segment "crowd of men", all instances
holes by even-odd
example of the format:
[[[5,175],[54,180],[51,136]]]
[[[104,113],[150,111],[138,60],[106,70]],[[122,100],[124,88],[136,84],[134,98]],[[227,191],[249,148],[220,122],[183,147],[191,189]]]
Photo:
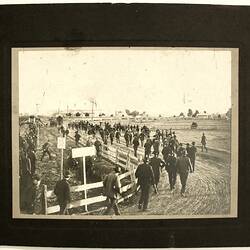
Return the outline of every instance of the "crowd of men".
[[[93,135],[97,139],[94,144],[96,147],[97,155],[99,155],[101,150],[102,143],[106,145],[108,144],[113,145],[115,138],[117,143],[121,143],[121,136],[123,135],[126,147],[133,146],[134,152],[134,156],[138,157],[138,147],[144,147],[144,156],[143,163],[138,166],[135,174],[138,179],[138,186],[141,191],[141,196],[139,202],[139,209],[147,210],[150,190],[152,186],[157,194],[158,186],[162,169],[165,168],[168,174],[168,181],[171,192],[175,187],[177,175],[179,175],[182,187],[181,188],[181,196],[185,198],[186,185],[189,173],[193,173],[195,170],[195,161],[197,149],[195,143],[195,142],[183,144],[184,143],[179,142],[175,133],[172,129],[166,130],[156,130],[154,135],[152,137],[150,129],[144,125],[141,129],[138,125],[121,125],[119,122],[112,125],[110,123],[98,124],[92,124],[88,122],[77,122],[68,126],[76,130],[75,135],[76,145],[78,144],[81,137],[78,131],[79,129],[83,129],[88,135]],[[116,215],[120,214],[116,199],[119,190],[116,176],[119,171],[116,169],[110,173],[110,177],[105,178],[104,185],[107,194],[108,208],[105,214],[109,213],[112,207]],[[207,152],[206,142],[207,143],[205,134],[203,133],[201,138],[202,152],[204,148]],[[98,133],[100,135],[102,142],[97,137]],[[158,156],[162,153],[162,159]],[[111,186],[115,189],[110,190]]]
[[[24,134],[19,136],[19,151],[20,149],[19,158],[19,170],[20,204],[20,208],[28,213],[34,213],[38,214],[42,212],[42,208],[40,200],[42,197],[42,192],[40,184],[42,178],[36,172],[36,163],[37,159],[36,154],[37,146],[38,140],[37,142],[38,124],[36,123],[27,123],[21,125],[28,127],[24,130]]]
[[[111,124],[107,122],[96,124],[85,121],[69,122],[67,127],[59,126],[58,130],[63,136],[67,136],[71,129],[75,131],[74,137],[76,147],[81,140],[81,130],[95,139],[94,146],[96,147],[97,157],[101,157],[102,144],[107,145],[113,145],[114,141],[121,145],[123,135],[126,147],[132,146],[134,151],[134,156],[138,158],[138,147],[144,148],[143,162],[137,167],[135,175],[138,180],[137,186],[141,191],[138,208],[146,211],[148,208],[148,204],[151,186],[157,194],[158,190],[158,185],[162,170],[165,168],[168,174],[168,181],[171,192],[175,187],[177,175],[179,174],[182,187],[181,190],[181,196],[185,196],[186,185],[189,173],[195,172],[195,161],[197,149],[194,142],[184,144],[178,141],[176,134],[172,129],[166,130],[160,130],[158,128],[152,136],[152,131],[146,126],[139,127],[139,125],[124,125],[120,123]],[[20,176],[21,208],[31,213],[41,213],[41,207],[37,208],[35,206],[40,183],[41,179],[36,173],[36,161],[37,129],[35,124],[29,124],[29,128],[24,138],[20,136]],[[104,192],[107,197],[108,207],[105,213],[107,215],[113,207],[116,215],[120,214],[117,201],[120,185],[117,177],[121,169],[117,168],[104,178]],[[69,181],[70,175],[70,171],[65,171],[63,179],[58,181],[55,187],[54,193],[56,194],[60,207],[60,214],[68,214],[67,205],[70,201]],[[46,154],[51,160],[51,155],[49,147],[50,143],[47,140],[42,147],[42,151],[41,162]],[[204,132],[201,139],[202,151],[207,149],[206,145],[207,141]],[[92,143],[88,140],[86,146],[90,146]],[[162,158],[158,157],[162,153]]]

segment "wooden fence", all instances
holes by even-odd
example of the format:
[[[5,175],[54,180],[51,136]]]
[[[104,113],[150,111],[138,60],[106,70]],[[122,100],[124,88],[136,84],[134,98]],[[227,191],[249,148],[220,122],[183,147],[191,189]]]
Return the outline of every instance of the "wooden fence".
[[[119,166],[126,171],[118,176],[120,181],[125,178],[130,177],[130,183],[125,185],[120,188],[120,194],[125,193],[131,189],[131,192],[136,184],[135,171],[137,167],[139,162],[137,158],[131,155],[129,151],[125,152],[121,149],[110,147],[103,145],[102,148],[102,157],[105,159],[110,161],[115,164]],[[53,190],[47,191],[47,187],[48,186],[44,185],[44,211],[46,215],[56,213],[60,211],[59,205],[52,206],[48,207],[48,199],[52,199],[56,197]],[[68,206],[68,208],[75,208],[96,203],[102,202],[106,200],[106,196],[98,195],[99,196],[72,201]],[[82,192],[86,190],[90,190],[103,187],[103,182],[101,181],[95,183],[85,184],[71,187],[70,190],[72,193],[77,192]],[[123,201],[133,195],[133,191],[126,195],[121,197],[118,201],[118,203]]]

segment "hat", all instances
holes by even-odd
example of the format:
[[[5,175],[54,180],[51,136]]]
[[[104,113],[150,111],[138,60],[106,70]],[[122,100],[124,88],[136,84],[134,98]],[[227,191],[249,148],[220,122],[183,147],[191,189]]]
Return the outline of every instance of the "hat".
[[[41,180],[41,176],[38,174],[34,174],[33,179],[39,181]]]
[[[69,171],[68,170],[64,172],[64,178],[69,178],[71,175]]]
[[[192,142],[192,145],[195,145],[195,142]]]
[[[121,167],[120,166],[116,166],[114,169],[116,173],[120,173],[121,171]]]

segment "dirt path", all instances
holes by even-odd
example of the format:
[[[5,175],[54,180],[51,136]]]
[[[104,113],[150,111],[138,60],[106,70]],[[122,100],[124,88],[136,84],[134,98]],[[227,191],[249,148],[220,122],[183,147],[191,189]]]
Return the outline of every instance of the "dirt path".
[[[196,163],[195,172],[190,174],[187,183],[187,192],[186,190],[187,197],[184,198],[180,196],[180,192],[181,186],[179,176],[177,178],[176,188],[172,193],[170,190],[167,172],[163,169],[158,189],[159,192],[156,196],[152,191],[149,205],[151,210],[147,212],[140,212],[137,207],[140,194],[132,198],[130,202],[126,202],[120,205],[122,214],[127,215],[150,214],[148,215],[222,215],[230,213],[230,177],[231,175],[230,156],[227,152],[213,149],[208,151],[208,153],[198,151],[196,159]],[[113,147],[118,147],[125,151],[134,149],[130,145],[129,150],[125,144],[124,138],[121,138],[121,144],[114,143]],[[138,153],[144,155],[144,148],[140,147],[139,146]]]
[[[149,203],[150,210],[146,212],[139,211],[137,207],[140,193],[132,198],[130,201],[120,204],[120,208],[123,215],[147,215],[217,215],[228,214],[230,211],[230,156],[228,153],[210,149],[208,153],[198,152],[196,160],[196,169],[195,173],[190,174],[187,183],[187,197],[183,198],[180,195],[180,188],[181,188],[179,176],[177,178],[176,188],[174,192],[170,192],[168,178],[166,171],[162,171],[160,182],[158,188],[159,193],[156,196],[152,191]],[[40,132],[40,136],[41,140],[40,145],[45,142],[46,138],[50,139],[55,160],[50,161],[45,157],[43,162],[38,161],[38,171],[42,174],[44,183],[48,184],[48,189],[52,189],[55,183],[59,179],[60,153],[56,146],[56,139],[58,135],[56,128],[43,128]],[[124,139],[122,139],[122,144],[114,144],[114,148],[118,146],[124,150],[128,150],[124,143]],[[75,145],[74,144],[73,140],[69,140],[67,146],[67,147]],[[139,149],[139,153],[143,154],[144,150],[141,146]],[[41,154],[41,150],[37,155],[40,160]],[[71,183],[75,185],[79,183]]]
[[[180,189],[181,187],[179,177],[178,175],[177,178],[176,189],[172,192],[170,191],[169,186],[168,177],[166,171],[162,171],[159,187],[159,193],[156,195],[151,192],[151,197],[149,203],[150,210],[146,212],[140,212],[137,207],[139,198],[139,194],[134,198],[133,203],[125,207],[121,205],[121,211],[123,215],[136,215],[140,214],[159,215],[217,215],[228,214],[230,211],[230,168],[228,156],[226,154],[215,152],[208,152],[208,154],[200,153],[197,157],[196,168],[195,172],[189,175],[187,185],[187,192],[186,190],[187,197],[184,198],[180,196]]]

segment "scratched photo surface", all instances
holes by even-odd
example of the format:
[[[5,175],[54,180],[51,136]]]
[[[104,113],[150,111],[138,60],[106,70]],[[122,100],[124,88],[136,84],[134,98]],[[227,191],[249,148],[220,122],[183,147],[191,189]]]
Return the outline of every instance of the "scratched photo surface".
[[[100,219],[143,219],[218,218],[237,217],[238,173],[238,48],[122,47],[69,47],[67,48],[12,48],[12,142],[13,194],[13,218]]]

